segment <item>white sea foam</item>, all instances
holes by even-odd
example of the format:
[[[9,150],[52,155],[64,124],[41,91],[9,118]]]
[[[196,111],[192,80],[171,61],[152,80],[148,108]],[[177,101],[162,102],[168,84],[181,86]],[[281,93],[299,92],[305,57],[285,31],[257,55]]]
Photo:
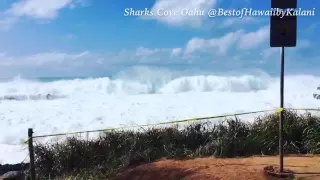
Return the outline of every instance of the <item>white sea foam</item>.
[[[279,79],[263,75],[250,75],[228,76],[204,75],[194,74],[190,75],[151,71],[153,72],[130,74],[123,73],[111,78],[99,78],[63,80],[48,82],[18,78],[5,82],[0,83],[0,116],[0,163],[16,163],[23,160],[27,154],[26,150],[20,151],[23,147],[19,145],[26,137],[28,128],[34,128],[35,135],[97,129],[120,126],[121,125],[153,123],[188,118],[218,115],[228,113],[241,112],[277,108],[279,104]],[[320,81],[320,77],[308,75],[285,76],[285,106],[295,108],[307,107],[312,108],[317,108],[320,102],[313,98],[313,94],[316,93]],[[16,100],[2,98],[7,96],[16,97],[26,97]],[[60,98],[46,99],[47,94]],[[30,98],[35,96],[39,99]]]

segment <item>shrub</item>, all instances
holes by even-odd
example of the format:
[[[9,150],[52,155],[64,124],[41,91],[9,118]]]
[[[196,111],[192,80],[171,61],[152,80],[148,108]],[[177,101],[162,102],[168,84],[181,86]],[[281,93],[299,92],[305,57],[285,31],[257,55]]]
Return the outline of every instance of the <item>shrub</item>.
[[[278,137],[279,117],[275,113],[257,117],[253,123],[246,122],[236,118],[232,119],[228,119],[224,122],[216,123],[201,122],[191,124],[187,127],[181,128],[177,126],[162,128],[151,128],[140,131],[115,131],[107,132],[96,139],[87,141],[81,140],[76,137],[69,138],[65,141],[52,144],[37,144],[35,147],[36,167],[36,171],[40,179],[45,179],[57,177],[73,177],[77,179],[107,179],[128,168],[141,164],[159,160],[163,158],[170,159],[181,159],[197,157],[204,157],[213,156],[222,158],[227,157],[233,157],[257,155],[273,155],[278,154]],[[309,153],[313,154],[320,153],[320,117],[313,116],[308,113],[300,115],[295,111],[284,111],[284,153],[302,154]]]

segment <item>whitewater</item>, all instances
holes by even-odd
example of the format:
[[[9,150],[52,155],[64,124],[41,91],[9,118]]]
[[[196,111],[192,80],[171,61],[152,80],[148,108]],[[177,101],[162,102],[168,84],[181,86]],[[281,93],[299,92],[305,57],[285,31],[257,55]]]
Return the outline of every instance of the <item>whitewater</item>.
[[[191,118],[243,112],[279,108],[279,78],[266,75],[252,75],[220,76],[212,74],[200,75],[170,75],[164,72],[153,76],[142,74],[135,76],[124,76],[95,78],[53,79],[49,80],[24,78],[18,77],[13,79],[0,81],[0,164],[11,163],[18,163],[24,160],[28,154],[26,146],[21,144],[27,137],[27,128],[33,128],[36,135],[99,129],[126,125],[130,125],[154,123]],[[318,108],[320,102],[312,96],[316,92],[320,82],[320,77],[309,75],[291,75],[285,77],[285,108]]]

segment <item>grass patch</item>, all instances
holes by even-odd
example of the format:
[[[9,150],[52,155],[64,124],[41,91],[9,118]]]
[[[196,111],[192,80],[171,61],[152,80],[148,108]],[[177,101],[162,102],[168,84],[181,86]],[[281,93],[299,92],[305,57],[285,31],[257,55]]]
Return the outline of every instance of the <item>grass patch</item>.
[[[39,144],[35,145],[36,169],[37,176],[41,179],[45,179],[59,177],[74,177],[70,179],[108,179],[113,177],[124,170],[140,164],[156,161],[163,158],[170,159],[184,159],[188,158],[213,156],[222,158],[229,157],[242,157],[256,155],[273,155],[278,154],[278,125],[279,117],[274,114],[256,117],[253,123],[245,122],[237,118],[229,119],[222,123],[215,124],[205,123],[196,123],[182,129],[175,126],[164,128],[150,128],[139,132],[133,131],[117,131],[107,132],[96,139],[87,141],[74,137],[69,138],[65,141],[51,144]],[[286,110],[284,113],[285,120],[284,127],[284,150],[286,154],[320,154],[320,117],[313,116],[309,113],[303,114],[299,114],[295,111],[290,111]]]

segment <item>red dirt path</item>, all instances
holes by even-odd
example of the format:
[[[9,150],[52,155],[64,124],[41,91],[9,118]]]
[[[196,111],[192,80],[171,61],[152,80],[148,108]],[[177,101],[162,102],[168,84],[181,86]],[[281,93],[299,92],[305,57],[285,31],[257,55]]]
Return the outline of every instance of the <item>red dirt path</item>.
[[[278,178],[268,176],[263,173],[263,168],[270,165],[278,166],[279,158],[274,156],[272,157],[262,157],[240,158],[225,159],[209,158],[200,158],[192,160],[180,161],[165,160],[144,165],[128,170],[118,176],[115,180],[190,180],[277,180]],[[296,179],[307,180],[320,180],[320,156],[291,156],[289,157],[285,157],[284,162],[285,168],[295,172]]]

